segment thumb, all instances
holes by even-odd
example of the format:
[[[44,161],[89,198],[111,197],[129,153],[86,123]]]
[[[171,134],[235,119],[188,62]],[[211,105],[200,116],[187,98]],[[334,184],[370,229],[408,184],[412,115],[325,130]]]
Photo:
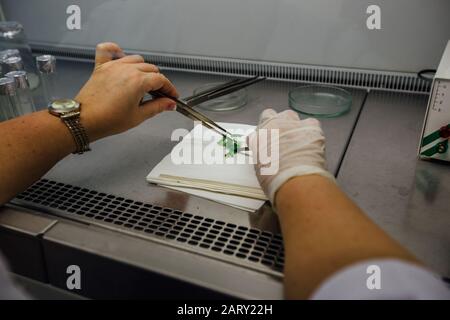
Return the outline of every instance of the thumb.
[[[265,109],[261,114],[259,120],[259,126],[261,126],[268,120],[276,116],[277,114],[278,113],[274,110],[270,108],[269,109]]]
[[[95,59],[95,68],[97,68],[103,64],[112,60],[118,58],[124,57],[125,55],[120,47],[116,43],[110,42],[104,42],[106,43],[101,43],[96,46]]]
[[[176,109],[176,104],[173,100],[166,98],[158,98],[147,102],[143,104],[139,107],[142,118],[145,120],[154,116],[164,111],[172,111]]]
[[[280,119],[287,120],[300,120],[298,113],[292,110],[286,110],[282,112],[281,112],[278,114]]]

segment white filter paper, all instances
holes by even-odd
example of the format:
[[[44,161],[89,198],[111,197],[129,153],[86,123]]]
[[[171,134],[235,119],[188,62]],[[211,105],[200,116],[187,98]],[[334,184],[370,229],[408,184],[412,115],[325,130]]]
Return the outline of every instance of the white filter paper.
[[[263,194],[256,176],[251,156],[241,153],[225,158],[226,149],[218,143],[222,138],[219,134],[198,124],[188,133],[158,165],[153,168],[146,178],[149,182],[211,200],[250,212],[254,212],[262,206],[265,200],[240,194],[240,186],[248,188]],[[245,137],[256,128],[250,125],[233,123],[218,123],[224,128],[233,134],[243,135],[241,139],[245,141]],[[229,189],[231,185],[236,185],[236,189],[232,188],[234,194],[229,194],[212,190],[207,182],[213,182],[215,187],[221,184],[226,184]],[[194,182],[189,179],[202,179]],[[173,178],[167,181],[164,177]]]

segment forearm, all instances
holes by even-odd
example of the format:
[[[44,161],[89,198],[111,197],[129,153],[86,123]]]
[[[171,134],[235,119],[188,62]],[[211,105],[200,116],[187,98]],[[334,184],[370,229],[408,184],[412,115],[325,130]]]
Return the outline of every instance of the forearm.
[[[116,43],[103,43],[98,45],[96,49],[95,66],[93,73],[75,98],[81,105],[80,121],[86,132],[89,143],[107,136],[121,133],[138,125],[147,119],[166,110],[174,110],[175,104],[171,99],[163,98],[154,99],[143,104],[140,104],[145,93],[159,90],[170,96],[178,96],[177,90],[165,76],[161,74],[156,66],[145,63],[143,57],[137,55],[125,56],[122,50]],[[4,204],[17,194],[25,189],[42,176],[60,160],[72,152],[76,150],[76,144],[69,130],[59,117],[51,115],[46,111],[41,111],[8,121],[0,123],[0,205]]]
[[[0,170],[0,205],[4,204],[12,198],[18,193],[25,189],[41,177],[60,160],[75,150],[75,144],[70,132],[63,122],[58,118],[51,115],[45,110],[26,115],[24,116],[0,123],[0,134],[2,145],[0,151],[0,157],[1,161]]]
[[[283,185],[277,193],[276,202],[284,238],[286,258],[285,271],[285,289],[287,298],[308,298],[322,281],[333,273],[346,266],[359,261],[375,258],[392,257],[417,262],[415,258],[386,234],[377,226],[329,179],[316,175],[309,175],[292,179]]]

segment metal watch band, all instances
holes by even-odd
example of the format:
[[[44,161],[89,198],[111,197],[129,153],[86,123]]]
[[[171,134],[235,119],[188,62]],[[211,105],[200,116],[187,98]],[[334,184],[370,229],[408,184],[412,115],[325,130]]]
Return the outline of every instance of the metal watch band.
[[[76,150],[72,153],[77,154],[81,154],[87,151],[91,150],[89,146],[89,140],[85,130],[81,123],[79,118],[80,112],[78,111],[76,112],[72,112],[65,115],[61,116],[61,119],[66,125],[69,129],[74,139],[76,146]]]

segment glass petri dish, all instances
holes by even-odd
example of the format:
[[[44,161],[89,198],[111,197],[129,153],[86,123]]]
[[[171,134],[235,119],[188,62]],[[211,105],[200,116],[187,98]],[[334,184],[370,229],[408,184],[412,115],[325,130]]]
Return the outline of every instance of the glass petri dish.
[[[329,86],[308,85],[310,86],[304,86],[293,89],[289,92],[289,105],[291,109],[304,114],[317,117],[336,117],[345,114],[350,110],[352,102],[352,96],[350,92],[340,88]]]
[[[248,100],[248,93],[245,87],[242,89],[223,96],[210,100],[198,105],[202,109],[213,111],[226,111],[238,109],[246,105]],[[196,88],[193,92],[194,95],[196,95],[212,88],[223,83],[209,83]]]

